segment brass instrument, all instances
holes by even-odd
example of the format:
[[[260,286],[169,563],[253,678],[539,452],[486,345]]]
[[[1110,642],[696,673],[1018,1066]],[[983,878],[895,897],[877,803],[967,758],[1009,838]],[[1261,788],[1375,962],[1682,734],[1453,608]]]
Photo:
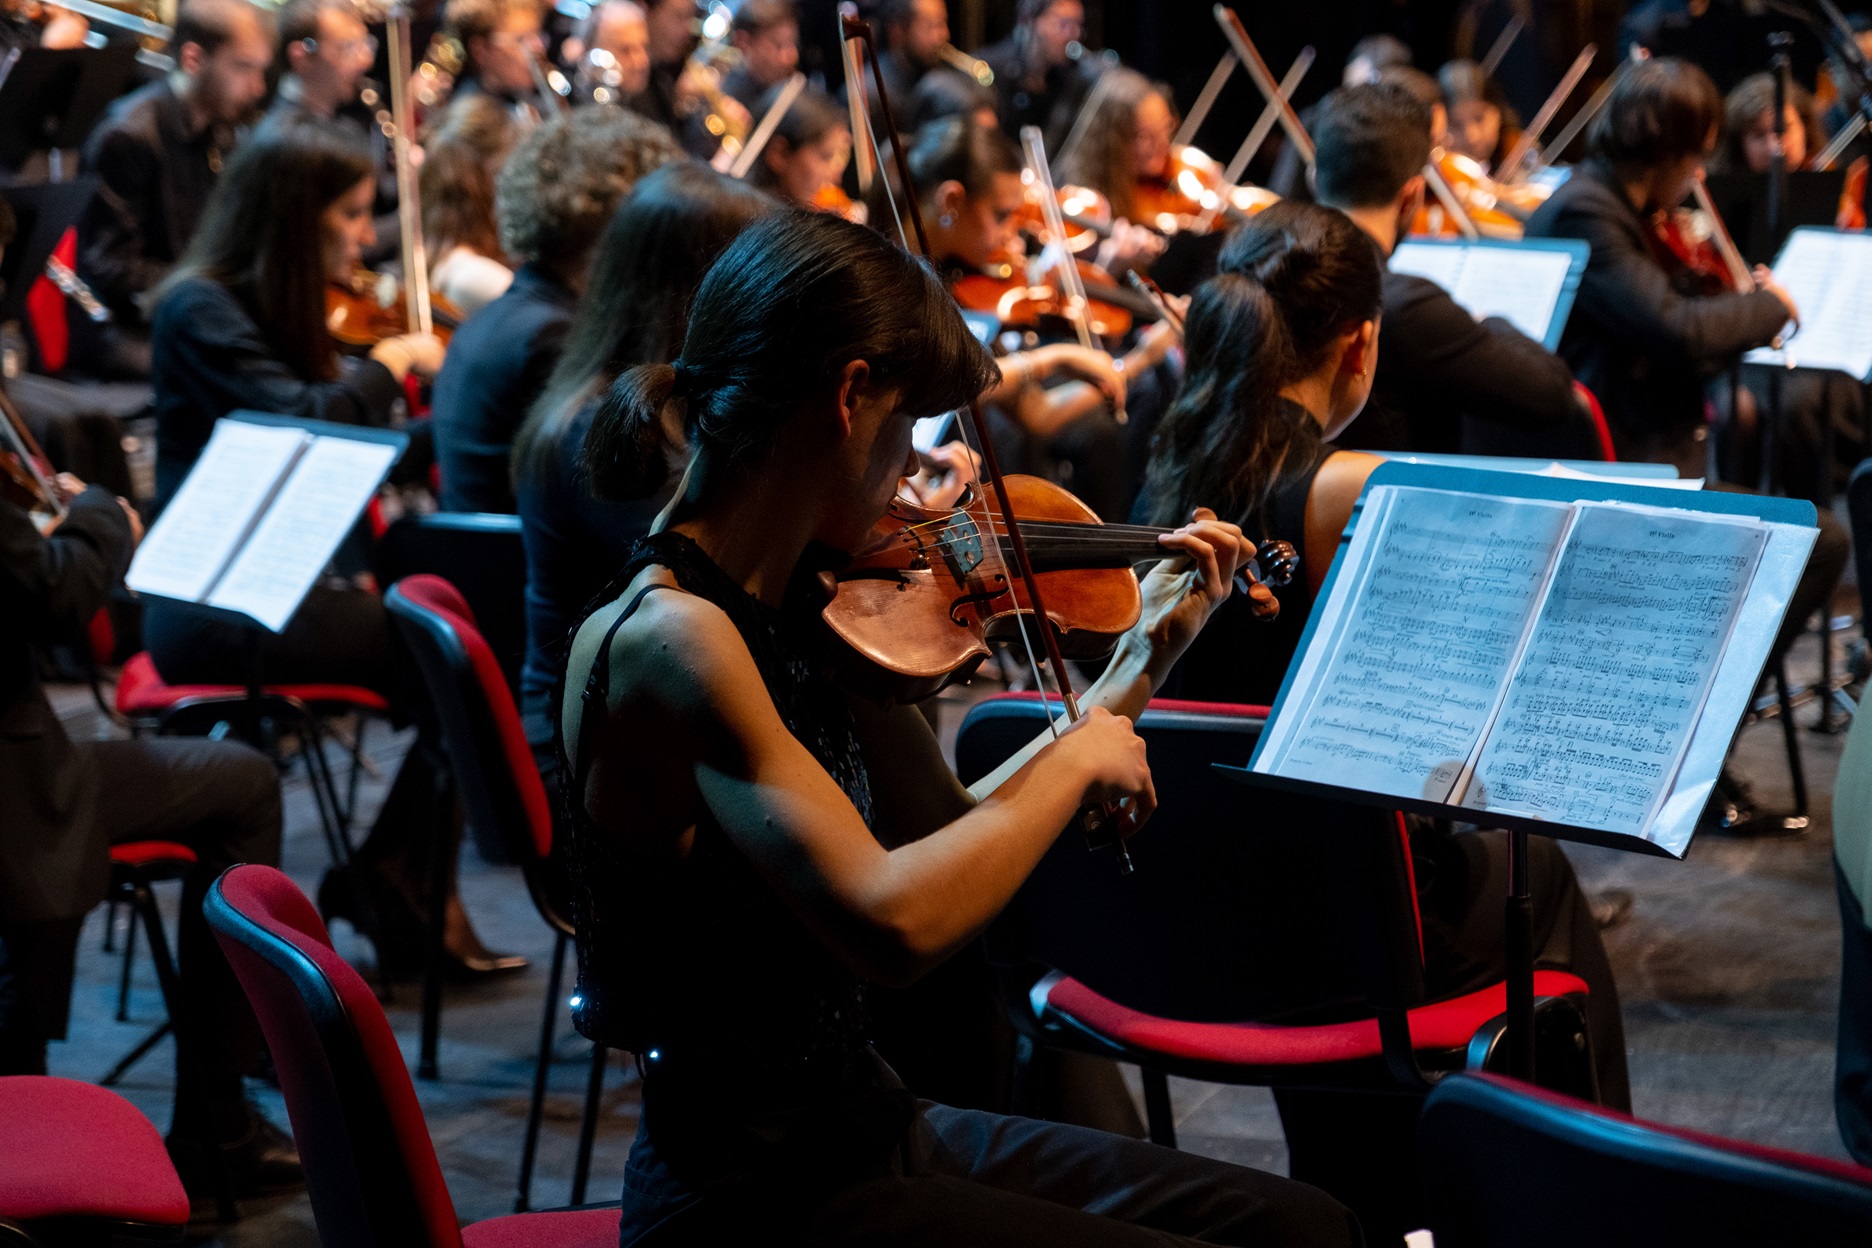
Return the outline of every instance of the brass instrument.
[[[953,44],[945,43],[937,49],[937,57],[952,68],[970,77],[981,87],[992,87],[996,78],[992,68],[984,61],[958,49]]]

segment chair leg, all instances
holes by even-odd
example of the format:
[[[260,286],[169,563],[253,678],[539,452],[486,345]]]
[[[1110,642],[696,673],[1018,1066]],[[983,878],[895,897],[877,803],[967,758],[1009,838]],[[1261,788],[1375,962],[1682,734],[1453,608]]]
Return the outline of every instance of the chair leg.
[[[526,1212],[530,1206],[530,1191],[543,1115],[543,1104],[547,1085],[567,940],[561,931],[556,936],[550,968],[520,1168],[515,1212]]]
[[[114,891],[106,900],[106,915],[103,935],[102,952],[108,954],[114,952],[115,927],[117,915],[117,901]]]
[[[179,979],[153,892],[146,882],[139,880],[133,902],[142,915],[145,932],[166,1011],[170,1019],[174,1019],[180,1002]]]
[[[366,729],[371,717],[361,712],[356,715],[356,725],[353,735],[346,799],[342,813],[342,823],[348,840],[350,824],[355,815],[363,755],[363,744]]]
[[[1169,1148],[1176,1148],[1175,1126],[1170,1093],[1166,1074],[1144,1066],[1141,1070],[1150,1141]]]
[[[136,931],[139,919],[139,911],[133,903],[128,909],[121,968],[118,1000],[115,1021],[122,1022],[129,1021],[127,1005],[132,972],[132,967],[136,938]]]
[[[438,762],[435,773],[429,864],[430,869],[429,926],[422,978],[422,1012],[418,1072],[420,1078],[432,1080],[438,1078],[437,1056],[445,948],[445,927],[451,869],[446,859],[454,845],[449,834],[453,816],[453,791],[446,762]]]
[[[594,1044],[583,1113],[571,1192],[571,1204],[576,1206],[584,1203],[606,1066],[608,1058],[608,1048],[602,1044]]]
[[[1786,670],[1785,657],[1778,663],[1775,675],[1779,707],[1795,803],[1795,817],[1804,820],[1808,817],[1808,794],[1797,727],[1795,723]]]

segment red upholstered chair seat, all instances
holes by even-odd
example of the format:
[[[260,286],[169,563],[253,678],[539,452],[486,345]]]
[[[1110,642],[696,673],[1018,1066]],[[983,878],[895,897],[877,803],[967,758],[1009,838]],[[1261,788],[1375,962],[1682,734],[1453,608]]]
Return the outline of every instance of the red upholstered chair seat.
[[[195,851],[187,845],[168,841],[153,840],[122,843],[111,847],[110,856],[113,865],[147,870],[157,868],[184,870],[198,861]]]
[[[615,1248],[619,1239],[620,1210],[605,1208],[537,1212],[499,1217],[464,1227],[461,1232],[463,1248]]]
[[[131,719],[159,716],[182,703],[194,701],[239,699],[247,696],[247,688],[237,685],[195,684],[173,685],[164,682],[147,652],[139,652],[126,661],[119,678],[115,701],[117,711]],[[390,709],[384,695],[360,686],[324,683],[265,685],[265,692],[315,707],[351,707],[383,714]]]
[[[1169,1019],[1131,1009],[1098,994],[1077,980],[1061,977],[1045,989],[1043,1021],[1058,1021],[1137,1055],[1199,1063],[1252,1067],[1293,1067],[1383,1059],[1378,1021],[1371,1019],[1318,1025],[1194,1022]],[[1481,991],[1412,1009],[1408,1015],[1414,1048],[1424,1053],[1462,1051],[1482,1026],[1505,1011],[1505,984],[1498,983]],[[1536,998],[1589,993],[1585,981],[1569,973],[1541,969],[1534,974]]]
[[[69,1079],[34,1076],[0,1078],[0,1218],[20,1224],[55,1218],[86,1218],[180,1229],[188,1223],[190,1208],[188,1198],[154,1125],[125,1099],[105,1089]]]

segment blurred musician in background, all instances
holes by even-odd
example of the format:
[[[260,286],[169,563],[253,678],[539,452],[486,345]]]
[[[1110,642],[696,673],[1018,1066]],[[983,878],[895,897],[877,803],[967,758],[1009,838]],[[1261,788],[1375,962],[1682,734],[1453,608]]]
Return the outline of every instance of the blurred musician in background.
[[[424,136],[424,158],[419,172],[423,230],[431,286],[468,318],[506,291],[514,278],[501,245],[496,217],[496,179],[519,134],[509,111],[486,95],[476,94],[453,100]]]
[[[584,53],[577,77],[581,101],[621,104],[641,95],[649,87],[651,66],[647,17],[643,6],[634,0],[600,0],[580,23],[574,37]],[[604,95],[595,93],[602,86]]]
[[[945,0],[882,0],[872,18],[878,41],[878,66],[895,109],[899,100],[908,101],[922,77],[942,64],[942,50],[949,42],[950,35]],[[874,88],[867,84],[866,89],[874,115],[878,104]]]
[[[1340,440],[1346,447],[1443,453],[1478,452],[1568,458],[1597,458],[1597,440],[1564,361],[1501,318],[1477,321],[1440,287],[1421,277],[1387,271],[1384,278],[1384,341],[1367,410]],[[1430,156],[1431,109],[1397,84],[1372,83],[1333,90],[1316,107],[1312,132],[1317,151],[1313,185],[1318,202],[1345,211],[1389,256],[1414,219],[1426,193],[1423,169]]]
[[[1451,151],[1477,162],[1486,171],[1496,167],[1514,144],[1520,133],[1519,120],[1497,84],[1474,61],[1454,60],[1444,64],[1438,75],[1448,119],[1447,147]]]
[[[1029,124],[1042,128],[1049,155],[1057,154],[1098,75],[1096,59],[1089,66],[1081,64],[1084,9],[1081,0],[1020,0],[1016,10],[1016,28],[1006,39],[982,49],[979,54],[994,72],[1003,128],[1013,135]]]
[[[722,78],[722,90],[742,104],[757,121],[763,112],[758,106],[762,96],[791,77],[799,63],[799,14],[792,0],[743,0],[735,13],[731,40],[741,62]]]
[[[304,117],[330,122],[357,102],[361,85],[374,60],[377,44],[361,19],[354,0],[291,0],[279,9],[281,77],[269,116]]]
[[[586,108],[554,118],[526,136],[507,159],[495,184],[501,249],[519,265],[507,290],[456,330],[433,392],[432,411],[443,511],[514,512],[509,455],[514,434],[554,368],[577,298],[584,288],[591,251],[618,204],[644,174],[683,157],[665,129],[627,110]]]
[[[1776,141],[1773,111],[1776,84],[1772,75],[1765,72],[1749,76],[1736,85],[1724,100],[1723,138],[1710,162],[1711,172],[1766,174],[1771,170]],[[1784,106],[1784,132],[1780,139],[1788,172],[1804,170],[1810,158],[1824,142],[1818,127],[1812,95],[1797,82],[1790,82]]]
[[[630,108],[668,128],[688,153],[700,159],[709,159],[721,146],[721,133],[706,123],[714,115],[718,125],[744,134],[752,127],[748,111],[741,103],[723,93],[713,80],[714,70],[692,60],[701,42],[700,17],[696,0],[643,0],[647,19],[650,70],[647,90],[629,101]]]
[[[82,170],[100,178],[99,190],[80,219],[77,272],[114,316],[103,326],[74,316],[73,358],[85,371],[105,377],[147,377],[150,367],[146,297],[167,275],[190,242],[223,167],[235,145],[238,126],[264,98],[275,37],[272,14],[243,0],[185,0],[176,18],[174,39],[175,71],[117,101],[85,142]]]
[[[533,124],[541,120],[533,69],[546,50],[542,35],[542,10],[538,0],[449,0],[444,11],[445,31],[460,43],[464,60],[462,71],[455,84],[453,99],[475,94],[488,94],[509,109],[521,124]]]
[[[1391,34],[1375,34],[1363,37],[1354,44],[1342,71],[1342,85],[1350,86],[1377,81],[1385,70],[1395,67],[1409,67],[1413,61],[1410,47]]]
[[[838,211],[852,219],[862,219],[862,206],[850,204],[839,184],[851,155],[852,141],[847,110],[822,92],[807,90],[799,95],[777,125],[749,175],[749,183],[788,202],[804,207]],[[758,113],[764,114],[779,93],[777,88],[758,101]]]

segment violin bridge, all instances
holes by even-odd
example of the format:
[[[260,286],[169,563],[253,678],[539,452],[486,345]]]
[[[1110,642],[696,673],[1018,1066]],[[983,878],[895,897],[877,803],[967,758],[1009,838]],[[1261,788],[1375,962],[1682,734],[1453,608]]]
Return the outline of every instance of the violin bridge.
[[[942,527],[936,544],[958,580],[967,580],[981,564],[984,556],[982,537],[972,517],[965,513],[956,513]]]

